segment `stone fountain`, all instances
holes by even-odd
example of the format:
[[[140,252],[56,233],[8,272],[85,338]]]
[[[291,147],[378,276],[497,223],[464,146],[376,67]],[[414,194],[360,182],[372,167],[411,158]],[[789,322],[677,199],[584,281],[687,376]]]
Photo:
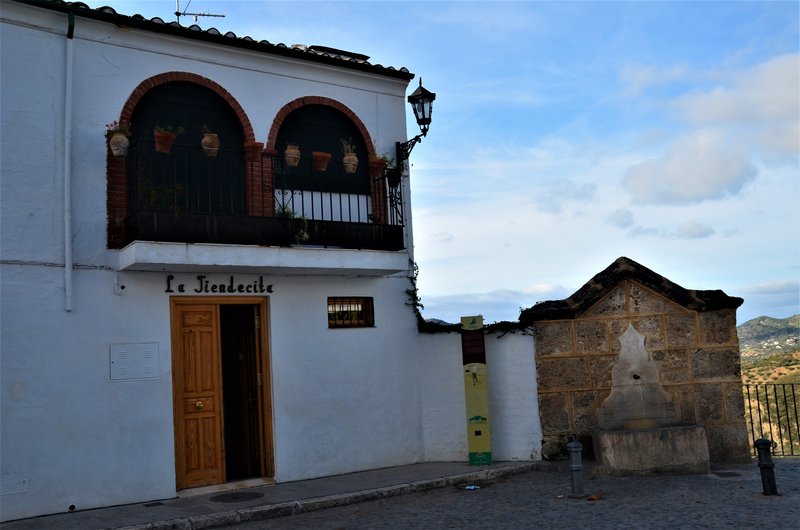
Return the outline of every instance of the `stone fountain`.
[[[697,473],[709,473],[709,453],[705,429],[699,426],[683,424],[670,395],[661,385],[658,367],[644,347],[645,337],[630,324],[620,338],[621,349],[618,360],[612,368],[612,390],[597,412],[598,426],[593,437],[595,452],[606,472],[613,474]]]

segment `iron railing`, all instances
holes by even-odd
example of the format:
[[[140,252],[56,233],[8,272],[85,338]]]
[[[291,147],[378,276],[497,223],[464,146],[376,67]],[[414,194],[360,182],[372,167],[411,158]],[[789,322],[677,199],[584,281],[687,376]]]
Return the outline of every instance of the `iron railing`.
[[[365,249],[398,250],[405,248],[403,233],[404,222],[402,189],[387,171],[371,176],[368,164],[362,160],[355,173],[347,173],[338,160],[331,160],[326,170],[315,169],[309,156],[304,156],[296,167],[289,167],[283,157],[263,155],[249,156],[241,149],[220,149],[215,157],[207,157],[199,146],[176,145],[169,154],[157,153],[150,141],[129,147],[126,165],[127,195],[126,240],[174,241],[196,243],[248,244],[277,246],[304,245]]]
[[[800,383],[790,383],[786,384],[743,384],[743,389],[745,409],[745,417],[752,447],[756,439],[763,438],[773,441],[773,449],[772,454],[776,456],[800,456],[800,424],[798,411],[800,410]],[[753,446],[753,454],[756,454]]]

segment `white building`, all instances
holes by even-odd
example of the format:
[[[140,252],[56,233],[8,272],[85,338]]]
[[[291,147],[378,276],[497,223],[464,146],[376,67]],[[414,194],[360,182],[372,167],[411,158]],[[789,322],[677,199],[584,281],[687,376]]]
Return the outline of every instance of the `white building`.
[[[378,156],[406,139],[406,90],[414,75],[406,70],[372,65],[365,56],[318,47],[291,47],[90,8],[80,3],[1,0],[0,13],[2,261],[0,488],[0,518],[7,520],[57,512],[174,497],[180,489],[244,481],[281,482],[431,460],[466,460],[463,378],[458,334],[420,334],[408,291],[413,260],[409,176],[405,171],[398,187],[390,185]],[[531,337],[511,334],[487,342],[494,460],[538,459],[540,446]],[[105,125],[116,120],[129,127],[127,156],[115,156],[109,148]],[[183,130],[169,154],[155,151],[153,130],[157,126]],[[353,174],[342,165],[341,139],[352,140],[360,163]],[[221,145],[216,157],[201,148],[202,126],[217,134]],[[327,171],[312,170],[312,151],[332,153]],[[299,146],[301,162],[292,168],[282,155],[288,143]]]

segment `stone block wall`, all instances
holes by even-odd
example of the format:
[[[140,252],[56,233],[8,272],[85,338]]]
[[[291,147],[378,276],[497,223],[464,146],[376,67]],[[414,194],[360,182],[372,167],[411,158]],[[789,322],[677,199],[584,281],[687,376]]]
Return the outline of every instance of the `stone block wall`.
[[[672,397],[683,423],[699,425],[706,429],[711,462],[749,460],[749,441],[745,424],[735,311],[742,300],[716,296],[712,304],[702,291],[686,291],[626,258],[620,258],[602,277],[596,278],[568,300],[538,305],[522,313],[521,318],[532,322],[534,333],[539,405],[543,435],[542,456],[547,460],[565,455],[565,445],[571,435],[577,435],[586,448],[591,446],[592,430],[598,426],[597,410],[611,392],[611,368],[617,360],[620,349],[620,338],[630,322],[645,338],[645,348],[657,364],[662,386]],[[689,304],[676,303],[676,298]]]

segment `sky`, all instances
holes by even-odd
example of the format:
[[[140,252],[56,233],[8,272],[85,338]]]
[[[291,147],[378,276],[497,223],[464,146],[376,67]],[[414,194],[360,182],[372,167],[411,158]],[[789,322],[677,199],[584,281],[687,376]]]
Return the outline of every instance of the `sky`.
[[[417,76],[408,86],[411,93],[421,77],[426,88],[436,93],[430,132],[410,156],[415,261],[419,267],[418,285],[424,316],[456,323],[460,316],[482,314],[486,323],[518,319],[519,311],[541,301],[565,299],[618,258],[625,255],[686,289],[717,289],[746,300],[737,312],[738,324],[763,315],[784,319],[800,311],[800,2],[649,2],[435,1],[333,2],[201,0],[179,1],[182,11],[223,14],[224,18],[198,17],[197,25],[273,43],[321,45],[367,54],[373,64],[407,68]],[[174,0],[89,0],[91,8],[110,4],[118,13],[175,21]],[[409,108],[408,137],[419,132]],[[181,17],[182,25],[195,24],[194,17]]]

